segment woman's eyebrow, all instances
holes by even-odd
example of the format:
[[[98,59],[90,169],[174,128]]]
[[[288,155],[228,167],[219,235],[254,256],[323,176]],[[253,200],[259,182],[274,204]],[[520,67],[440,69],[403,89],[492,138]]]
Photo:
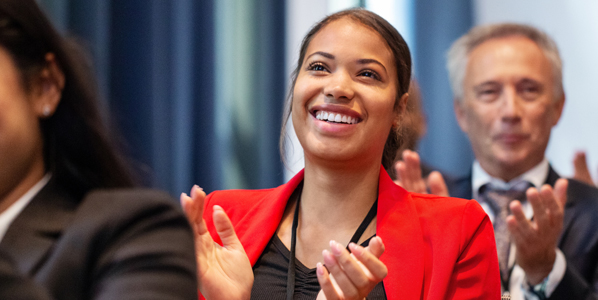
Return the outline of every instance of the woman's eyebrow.
[[[306,59],[310,58],[312,56],[316,55],[320,55],[325,57],[329,59],[334,59],[335,57],[335,56],[329,53],[321,51],[317,51],[309,55]]]
[[[361,64],[365,64],[374,63],[380,65],[383,69],[384,67],[385,72],[387,71],[384,65],[378,61],[374,59],[360,59],[356,61],[358,62],[356,63]]]

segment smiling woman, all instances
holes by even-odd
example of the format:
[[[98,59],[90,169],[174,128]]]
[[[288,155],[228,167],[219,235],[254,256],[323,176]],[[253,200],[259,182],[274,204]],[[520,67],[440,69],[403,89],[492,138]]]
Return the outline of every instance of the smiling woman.
[[[487,216],[476,202],[410,193],[393,183],[385,169],[391,168],[399,142],[398,131],[407,99],[411,70],[411,63],[408,47],[398,32],[382,18],[366,10],[356,9],[336,13],[316,24],[303,40],[285,119],[292,115],[293,125],[304,151],[305,169],[284,185],[274,189],[256,190],[219,191],[206,196],[198,186],[192,187],[191,196],[181,194],[181,202],[195,230],[196,252],[200,291],[206,299],[364,299],[490,299],[499,297],[500,285],[493,231]]]

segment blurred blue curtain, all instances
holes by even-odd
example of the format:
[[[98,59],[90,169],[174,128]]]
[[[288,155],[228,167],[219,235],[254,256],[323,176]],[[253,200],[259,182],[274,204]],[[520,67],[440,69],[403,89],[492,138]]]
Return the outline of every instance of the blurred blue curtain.
[[[246,18],[250,26],[251,48],[231,49],[232,43],[221,43],[219,34],[242,29],[248,24],[238,23],[234,17],[225,32],[218,28],[217,20],[231,17],[221,14],[229,12],[216,7],[220,5],[237,5],[239,1],[193,0],[38,0],[60,30],[80,38],[90,51],[107,109],[112,113],[109,121],[118,127],[129,154],[144,171],[144,184],[167,190],[173,195],[188,191],[193,184],[198,184],[208,191],[226,188],[252,188],[271,187],[282,183],[282,169],[277,146],[286,78],[284,71],[284,0],[250,1],[250,14]],[[235,56],[248,52],[255,53],[251,58],[254,69],[253,77],[239,79],[236,83],[240,85],[250,81],[250,93],[238,101],[245,101],[256,108],[249,113],[256,131],[267,128],[264,132],[248,136],[236,125],[224,130],[218,126],[218,122],[236,122],[234,113],[219,108],[218,89],[236,90],[236,86],[219,86],[221,71],[217,62],[223,60],[220,50]],[[230,160],[238,162],[237,174],[230,174],[225,167]],[[217,45],[224,45],[225,49],[217,49]],[[233,182],[228,178],[242,178]],[[232,187],[230,182],[239,183]],[[218,117],[229,118],[222,121]]]
[[[422,100],[428,126],[426,136],[420,141],[419,152],[425,162],[450,174],[461,175],[470,171],[473,155],[469,142],[458,126],[453,110],[453,98],[449,83],[445,57],[450,45],[459,37],[468,31],[473,24],[473,0],[456,0],[452,1],[436,0],[418,0],[414,2],[415,24],[415,49],[416,53],[415,76],[419,81],[422,93]]]

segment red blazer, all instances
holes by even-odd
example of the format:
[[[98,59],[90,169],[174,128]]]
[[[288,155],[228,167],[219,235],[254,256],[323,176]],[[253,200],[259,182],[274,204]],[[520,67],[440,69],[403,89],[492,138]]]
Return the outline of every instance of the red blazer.
[[[388,299],[500,299],[500,281],[497,254],[492,224],[485,213],[476,201],[472,201],[411,193],[396,185],[382,168],[380,172],[376,232],[384,241],[385,251],[380,259],[388,268],[388,274],[383,283]],[[261,190],[233,190],[212,192],[206,199],[204,216],[212,236],[217,243],[222,244],[212,222],[212,207],[216,204],[221,206],[229,216],[253,266],[277,229],[289,198],[303,178],[303,170],[287,183],[276,188]]]

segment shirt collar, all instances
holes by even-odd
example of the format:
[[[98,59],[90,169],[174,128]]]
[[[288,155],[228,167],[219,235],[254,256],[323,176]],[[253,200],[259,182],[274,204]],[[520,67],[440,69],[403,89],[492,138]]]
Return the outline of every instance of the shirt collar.
[[[0,213],[0,241],[1,241],[9,227],[14,220],[46,184],[47,184],[51,177],[51,173],[48,173],[39,181],[24,194],[15,202],[4,211],[5,212]]]
[[[483,169],[477,160],[473,162],[472,173],[472,195],[474,199],[478,199],[479,188],[488,183],[492,183],[495,187],[501,187],[505,189],[509,189],[519,183],[523,181],[529,182],[539,189],[546,181],[549,170],[549,162],[545,157],[539,164],[521,175],[508,182],[502,180],[491,176]]]

